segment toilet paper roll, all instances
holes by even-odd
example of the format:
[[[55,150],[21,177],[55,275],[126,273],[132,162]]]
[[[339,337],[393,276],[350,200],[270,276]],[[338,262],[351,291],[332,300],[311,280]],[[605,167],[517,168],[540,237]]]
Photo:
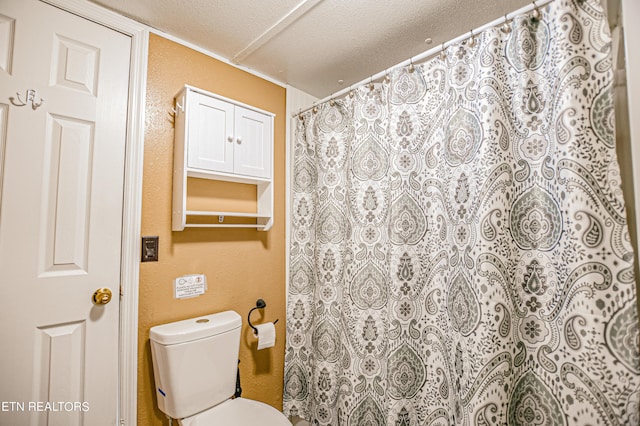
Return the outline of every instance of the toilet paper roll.
[[[270,322],[255,326],[258,331],[257,337],[258,341],[257,349],[259,350],[272,347],[275,345],[276,338],[275,325]],[[254,334],[255,337],[255,331]]]

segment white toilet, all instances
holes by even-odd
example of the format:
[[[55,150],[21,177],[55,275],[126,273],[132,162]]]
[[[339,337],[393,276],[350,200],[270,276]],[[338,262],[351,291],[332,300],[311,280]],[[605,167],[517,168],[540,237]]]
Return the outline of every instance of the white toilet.
[[[187,426],[292,426],[283,414],[274,408],[264,403],[239,397],[231,399],[235,390],[241,329],[241,316],[232,310],[219,313],[171,323],[150,328],[150,337],[158,408],[172,419],[178,419],[179,424]]]

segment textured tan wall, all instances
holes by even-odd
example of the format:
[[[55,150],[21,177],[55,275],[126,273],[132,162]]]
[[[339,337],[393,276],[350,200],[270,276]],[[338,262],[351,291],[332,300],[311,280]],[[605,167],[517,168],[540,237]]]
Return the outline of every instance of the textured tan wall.
[[[142,219],[142,235],[159,235],[159,262],[140,263],[138,425],[166,425],[165,417],[157,408],[155,396],[148,330],[155,325],[230,309],[239,313],[243,318],[240,353],[243,396],[265,402],[281,410],[282,398],[285,328],[285,109],[286,89],[242,71],[181,45],[152,34],[150,38],[146,110]],[[190,229],[180,232],[171,232],[173,148],[174,131],[170,112],[174,96],[185,83],[275,113],[274,173],[275,185],[275,220],[273,228],[268,233],[249,229]],[[257,351],[245,317],[259,297],[268,303],[262,318],[257,310],[252,315],[253,322],[280,319],[276,325],[277,339],[275,348]],[[191,299],[173,299],[173,278],[191,273],[205,273],[208,280],[208,290],[205,295]],[[223,185],[213,192],[236,191]]]

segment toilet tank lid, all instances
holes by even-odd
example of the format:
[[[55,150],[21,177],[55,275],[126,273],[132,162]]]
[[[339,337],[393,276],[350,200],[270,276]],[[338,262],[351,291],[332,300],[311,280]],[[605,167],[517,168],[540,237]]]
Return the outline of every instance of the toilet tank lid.
[[[183,320],[166,324],[155,326],[150,329],[150,339],[162,345],[167,345],[183,343],[213,336],[241,327],[242,321],[240,315],[234,311],[226,311],[205,316]]]

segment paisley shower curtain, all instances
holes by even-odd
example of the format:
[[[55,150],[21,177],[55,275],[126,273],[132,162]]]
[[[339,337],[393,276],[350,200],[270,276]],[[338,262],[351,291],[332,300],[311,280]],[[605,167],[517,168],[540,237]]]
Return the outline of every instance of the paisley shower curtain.
[[[284,403],[285,414],[302,416],[319,425],[638,425],[640,408],[639,331],[633,261],[614,146],[612,68],[607,22],[598,0],[554,0],[537,20],[529,14],[514,18],[509,28],[488,30],[474,40],[452,46],[441,55],[413,69],[396,69],[385,83],[359,88],[342,100],[323,104],[300,117],[295,135],[291,251]]]

